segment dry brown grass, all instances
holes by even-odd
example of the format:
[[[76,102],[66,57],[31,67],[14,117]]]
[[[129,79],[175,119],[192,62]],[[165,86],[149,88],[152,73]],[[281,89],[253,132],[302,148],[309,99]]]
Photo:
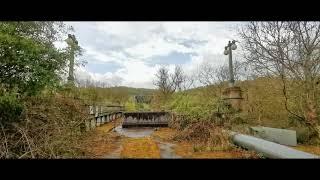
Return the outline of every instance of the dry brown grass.
[[[252,152],[239,149],[237,149],[226,151],[216,150],[212,151],[208,150],[200,151],[195,152],[194,146],[192,143],[188,142],[180,142],[182,143],[178,143],[175,149],[176,154],[184,158],[201,159],[255,159],[259,158],[256,154]]]
[[[121,137],[116,133],[111,130],[114,128],[114,122],[110,122],[105,124],[104,124],[96,128],[90,132],[88,132],[88,134],[83,140],[81,144],[81,148],[85,153],[85,157],[94,158],[101,158],[117,149],[120,145],[121,141]],[[119,119],[116,121],[120,121]]]
[[[80,138],[83,134],[81,130],[80,125],[89,117],[87,113],[87,107],[79,100],[71,98],[65,98],[57,95],[51,96],[41,96],[29,97],[23,100],[25,103],[25,109],[19,123],[13,123],[10,128],[2,129],[2,132],[0,136],[0,141],[5,140],[6,144],[4,158],[74,158],[82,155],[82,153],[78,147]],[[1,147],[0,151],[3,151]]]
[[[172,140],[179,131],[171,128],[160,128],[151,135],[156,138],[160,138],[161,140],[168,141],[172,141]]]
[[[253,152],[247,151],[240,149],[236,148],[232,148],[227,150],[223,148],[220,147],[222,146],[208,146],[201,144],[199,145],[197,142],[184,140],[176,141],[173,140],[180,132],[177,130],[169,128],[159,128],[158,130],[153,133],[153,137],[158,138],[159,138],[164,141],[168,141],[173,143],[177,145],[175,147],[174,149],[177,155],[178,155],[184,158],[193,158],[198,159],[196,158],[205,159],[215,159],[219,158],[226,159],[243,159],[247,158],[254,159],[259,158],[257,154]]]
[[[317,155],[320,155],[320,146],[318,145],[319,146],[311,145],[299,145],[293,148],[295,148],[295,149],[310,153]]]
[[[117,141],[121,140],[120,139],[120,137],[118,135],[114,134],[106,134],[101,136],[93,138],[90,138],[85,141],[84,142],[84,146],[83,144],[82,148],[85,153],[85,157],[92,158],[101,158],[110,153],[118,148]]]
[[[122,146],[123,148],[121,152],[121,157],[124,158],[160,158],[160,152],[159,148],[156,143],[152,138],[148,137],[144,138],[128,138],[123,140]]]
[[[229,136],[226,132],[224,132],[222,128],[218,126],[216,126],[212,123],[205,121],[199,121],[201,122],[194,123],[187,126],[184,130],[177,133],[173,139],[174,140],[180,142],[186,141],[194,144],[195,149],[200,150],[209,149],[210,151],[215,150],[232,150],[234,147],[231,142]]]
[[[95,130],[96,132],[97,133],[102,134],[109,133],[114,128],[114,124],[113,122],[109,122],[109,123],[104,124],[98,127],[97,126]]]

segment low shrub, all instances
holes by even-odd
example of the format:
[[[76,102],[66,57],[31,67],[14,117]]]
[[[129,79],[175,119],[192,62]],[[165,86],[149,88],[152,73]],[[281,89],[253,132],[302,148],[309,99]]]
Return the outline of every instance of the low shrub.
[[[1,96],[0,97],[0,123],[4,126],[6,126],[12,123],[12,122],[16,122],[20,120],[20,117],[24,109],[24,105],[23,104],[15,95],[16,94],[6,94]]]
[[[211,151],[218,150],[229,150],[233,148],[234,147],[231,142],[227,133],[223,131],[223,128],[215,125],[215,124],[209,121],[205,121],[201,120],[202,121],[195,122],[190,124],[183,130],[178,133],[173,139],[173,140],[180,141],[190,141],[194,143],[194,146],[197,151],[202,150],[207,150]]]

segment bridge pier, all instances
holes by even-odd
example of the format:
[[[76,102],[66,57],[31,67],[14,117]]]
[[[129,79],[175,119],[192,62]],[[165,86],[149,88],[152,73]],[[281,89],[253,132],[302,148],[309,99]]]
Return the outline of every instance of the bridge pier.
[[[97,126],[100,126],[102,124],[101,121],[101,116],[99,116],[97,120]]]
[[[103,116],[102,118],[102,122],[104,125],[105,121],[105,116]]]

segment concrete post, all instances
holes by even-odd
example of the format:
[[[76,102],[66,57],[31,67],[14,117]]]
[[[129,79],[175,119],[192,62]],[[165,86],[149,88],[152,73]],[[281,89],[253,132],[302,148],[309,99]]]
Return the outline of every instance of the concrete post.
[[[74,66],[75,50],[77,45],[78,47],[78,42],[75,37],[74,35],[68,34],[68,37],[66,41],[71,50],[70,54],[69,55],[69,74],[67,79],[69,80],[67,81],[73,85],[74,85]]]
[[[105,121],[105,116],[103,116],[102,118],[102,122],[104,125]]]
[[[99,106],[95,106],[95,117],[98,117],[99,111]]]
[[[94,110],[93,106],[89,106],[89,113],[90,115],[94,115],[95,113],[94,114]]]
[[[241,109],[241,99],[242,101],[241,91],[240,87],[236,87],[234,84],[235,80],[234,79],[233,65],[232,60],[232,50],[234,50],[237,48],[235,42],[237,41],[233,40],[232,43],[230,40],[225,48],[225,52],[224,53],[225,55],[229,55],[229,87],[223,92],[224,98],[231,106],[231,107],[237,111],[240,111]]]
[[[100,115],[97,119],[97,126],[100,126],[101,124],[101,117]]]
[[[234,75],[233,70],[232,55],[231,43],[230,40],[228,46],[229,54],[228,52],[229,56],[229,72],[230,78],[229,87],[234,87]]]
[[[231,107],[237,111],[240,111],[241,109],[241,101],[243,100],[242,96],[242,92],[240,88],[240,87],[235,86],[233,87],[226,88],[226,89],[223,93],[224,97],[224,101],[225,99],[231,106]]]

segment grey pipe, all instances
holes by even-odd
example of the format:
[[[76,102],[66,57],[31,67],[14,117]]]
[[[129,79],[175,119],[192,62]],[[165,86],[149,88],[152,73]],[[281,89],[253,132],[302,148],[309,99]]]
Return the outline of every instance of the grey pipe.
[[[233,143],[246,149],[255,151],[262,154],[264,156],[268,158],[277,159],[311,159],[320,158],[319,156],[290,148],[286,146],[254,137],[233,132],[229,132],[232,137],[232,139]]]

